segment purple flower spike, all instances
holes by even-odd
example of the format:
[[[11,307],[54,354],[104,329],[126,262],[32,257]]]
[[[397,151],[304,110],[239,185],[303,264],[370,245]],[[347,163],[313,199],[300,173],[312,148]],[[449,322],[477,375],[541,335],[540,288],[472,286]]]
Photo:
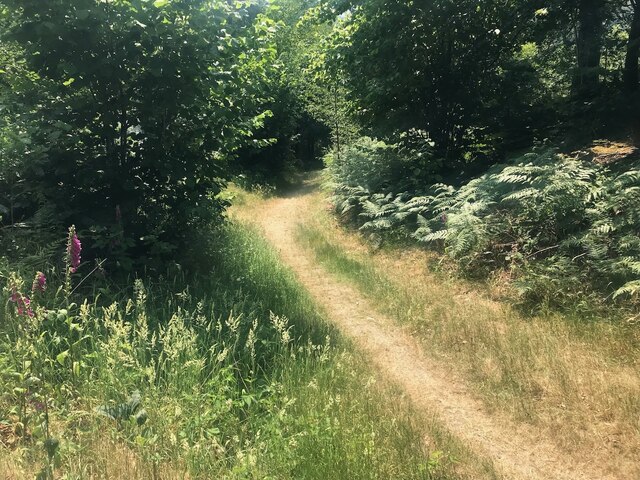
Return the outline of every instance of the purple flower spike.
[[[25,315],[30,317],[34,317],[34,313],[30,305],[31,301],[29,297],[25,296],[18,292],[14,291],[9,299],[16,304],[17,310],[18,315]]]
[[[36,274],[32,287],[32,292],[37,292],[35,291],[44,292],[46,289],[46,284],[47,280],[45,274],[39,271]]]
[[[68,255],[70,270],[71,273],[75,273],[81,262],[81,256],[82,246],[80,241],[75,231],[75,227],[73,225],[69,230],[69,238],[67,251]]]

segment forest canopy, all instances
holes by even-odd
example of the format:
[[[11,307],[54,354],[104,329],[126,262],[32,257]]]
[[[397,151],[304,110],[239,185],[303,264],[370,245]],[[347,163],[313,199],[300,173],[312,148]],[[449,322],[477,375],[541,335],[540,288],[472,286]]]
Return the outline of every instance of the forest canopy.
[[[493,1],[291,0],[233,2],[225,0],[0,0],[0,207],[3,248],[20,258],[31,251],[24,239],[56,238],[72,223],[91,241],[91,256],[112,259],[125,270],[176,254],[189,243],[190,229],[205,223],[220,224],[226,203],[220,193],[229,179],[240,173],[276,183],[297,169],[318,166],[322,157],[357,176],[360,167],[376,186],[369,193],[423,194],[440,181],[459,187],[495,165],[543,144],[569,154],[602,137],[636,144],[640,135],[638,57],[640,49],[640,6],[636,0]]]

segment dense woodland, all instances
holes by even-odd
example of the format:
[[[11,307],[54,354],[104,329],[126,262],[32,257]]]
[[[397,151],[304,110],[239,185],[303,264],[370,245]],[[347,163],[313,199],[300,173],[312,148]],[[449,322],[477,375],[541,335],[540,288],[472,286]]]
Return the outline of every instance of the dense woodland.
[[[606,291],[635,293],[638,267],[635,214],[618,203],[633,205],[637,177],[632,162],[592,162],[588,154],[570,165],[564,156],[589,147],[594,139],[637,142],[640,128],[638,116],[640,9],[636,1],[491,2],[279,1],[236,5],[224,1],[2,2],[2,34],[0,206],[3,249],[14,258],[46,259],[67,226],[74,224],[90,244],[85,258],[106,259],[110,271],[147,269],[182,250],[196,224],[221,221],[225,203],[218,195],[231,176],[244,172],[252,178],[276,183],[301,167],[316,167],[324,154],[336,178],[339,210],[367,229],[400,231],[442,249],[477,270],[496,267],[517,269],[537,258],[545,264],[539,278],[558,268],[581,284],[579,271],[594,270]],[[512,171],[493,167],[508,161]],[[628,144],[622,154],[634,152]]]
[[[247,246],[251,235],[226,221],[227,183],[284,187],[300,172],[325,166],[336,216],[349,227],[360,229],[375,244],[421,245],[437,252],[458,274],[477,279],[508,279],[510,299],[530,312],[551,308],[598,317],[610,307],[636,313],[640,291],[640,73],[640,3],[636,0],[427,0],[0,0],[0,276],[4,289],[0,319],[0,384],[12,386],[0,395],[0,425],[18,418],[24,442],[27,434],[46,446],[42,462],[34,453],[25,464],[36,465],[42,478],[53,478],[58,466],[81,453],[55,439],[49,409],[63,417],[101,403],[102,416],[121,423],[118,432],[140,451],[146,469],[176,462],[196,478],[218,472],[260,472],[281,477],[313,467],[292,458],[261,456],[282,431],[298,432],[277,413],[287,410],[286,393],[311,380],[311,367],[301,373],[290,362],[287,348],[304,348],[308,364],[330,362],[322,344],[326,332],[308,319],[316,315],[285,273],[276,289],[277,267],[261,247]],[[155,402],[169,395],[173,401],[147,423],[134,387]],[[185,423],[176,406],[197,408],[212,400],[219,409]],[[268,312],[284,313],[299,325],[313,324],[303,336],[289,338],[287,322]],[[298,440],[309,451],[338,435],[328,427],[320,441],[308,433]],[[381,464],[411,466],[399,450],[380,459]],[[415,478],[446,478],[427,461]],[[199,446],[213,437],[225,454],[204,453]],[[183,375],[181,364],[188,357],[199,365]],[[259,469],[240,452],[266,459]],[[267,327],[257,327],[251,316],[266,318]],[[357,430],[351,431],[353,442],[367,441]],[[72,434],[74,445],[84,444],[82,434]],[[255,424],[245,420],[255,414],[266,419]],[[162,436],[177,431],[179,442]]]

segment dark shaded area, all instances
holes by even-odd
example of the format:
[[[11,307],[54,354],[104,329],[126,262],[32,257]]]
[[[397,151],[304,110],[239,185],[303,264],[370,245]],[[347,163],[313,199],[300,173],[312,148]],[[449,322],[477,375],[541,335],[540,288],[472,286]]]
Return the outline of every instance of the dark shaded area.
[[[261,148],[249,148],[239,153],[234,169],[236,173],[245,175],[251,183],[259,184],[264,183],[273,185],[280,189],[296,182],[296,175],[300,172],[315,170],[323,166],[322,157],[330,146],[331,139],[330,130],[327,126],[309,116],[305,111],[293,109],[279,109],[274,112],[274,116],[267,121],[265,126],[257,135],[262,138],[269,139],[270,144]]]

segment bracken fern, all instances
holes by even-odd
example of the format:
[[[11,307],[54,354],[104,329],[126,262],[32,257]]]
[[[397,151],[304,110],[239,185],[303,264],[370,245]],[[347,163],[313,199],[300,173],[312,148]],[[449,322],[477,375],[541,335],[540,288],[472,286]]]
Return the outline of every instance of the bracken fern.
[[[434,184],[422,191],[374,191],[363,185],[354,185],[341,175],[345,167],[330,168],[334,191],[334,204],[339,215],[357,224],[362,231],[398,234],[442,250],[468,273],[487,273],[498,268],[508,269],[517,274],[519,290],[525,298],[536,302],[545,301],[563,291],[571,298],[572,293],[600,292],[601,296],[630,299],[640,294],[640,212],[636,207],[640,200],[640,170],[637,165],[603,166],[547,150],[529,152],[507,164],[494,166],[483,175],[469,181],[458,188],[444,184]],[[368,172],[369,176],[375,175],[375,162]],[[356,165],[361,168],[362,158]]]

